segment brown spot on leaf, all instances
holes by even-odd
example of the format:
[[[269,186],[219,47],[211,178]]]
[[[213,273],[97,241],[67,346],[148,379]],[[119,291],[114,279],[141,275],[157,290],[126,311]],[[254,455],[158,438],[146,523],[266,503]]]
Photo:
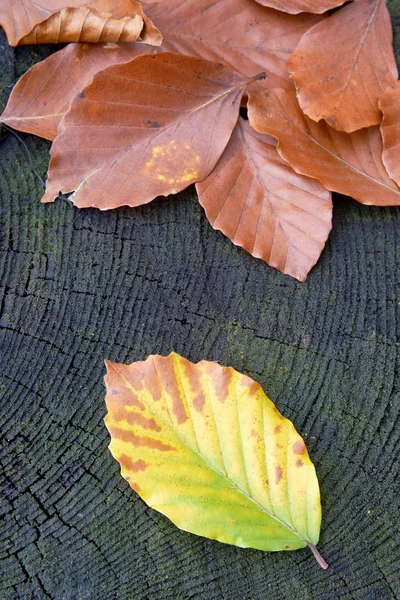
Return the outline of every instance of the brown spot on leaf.
[[[205,404],[205,397],[203,393],[199,394],[193,399],[193,405],[197,412],[202,412]]]
[[[128,480],[131,487],[138,493],[140,493],[141,489],[140,485],[138,483],[131,481]]]
[[[114,389],[113,389],[112,388],[111,393],[113,396],[121,394],[120,393],[118,390]]]
[[[162,393],[161,384],[159,378],[158,373],[155,366],[154,361],[149,358],[144,364],[145,368],[143,371],[142,376],[143,382],[147,391],[149,392],[153,400],[158,401],[162,398]]]
[[[274,431],[275,434],[279,434],[281,431],[281,427],[282,426],[279,425],[275,426]]]
[[[172,405],[171,410],[176,419],[178,424],[182,424],[187,421],[188,417],[185,407],[180,388],[179,388],[174,367],[173,357],[162,357],[158,356],[153,359],[158,373],[161,384],[164,390],[172,400]]]
[[[290,546],[289,545],[285,545],[284,548],[285,550],[289,550],[290,548]]]
[[[293,445],[293,453],[297,455],[301,455],[305,454],[306,450],[305,444],[304,444],[303,440],[297,440]]]
[[[134,461],[128,456],[124,454],[123,454],[119,457],[119,461],[122,467],[127,470],[132,472],[136,472],[145,470],[147,468],[147,464],[144,460],[140,459],[136,461]],[[124,478],[128,479],[128,477]]]
[[[114,420],[119,421],[125,421],[131,425],[139,425],[145,429],[149,429],[155,431],[160,432],[162,429],[156,422],[153,418],[147,418],[140,414],[140,413],[128,411],[124,406],[120,406],[113,411]]]
[[[254,396],[260,389],[260,384],[254,381],[253,381],[250,386],[248,390],[248,395],[250,396]]]
[[[182,366],[186,380],[188,381],[190,387],[190,391],[193,396],[193,405],[196,411],[202,413],[205,403],[205,396],[201,385],[200,376],[201,373],[196,365],[193,364],[189,361],[185,360],[180,363],[181,367]]]
[[[121,440],[131,444],[136,447],[146,447],[162,451],[167,451],[176,450],[171,445],[167,444],[155,439],[148,437],[144,437],[138,436],[131,431],[130,431],[115,427],[109,425],[109,429],[111,434],[113,438],[117,438]]]
[[[268,477],[265,481],[266,485],[269,486],[269,482]]]
[[[278,465],[276,465],[275,468],[275,484],[278,485],[282,479],[283,475],[283,473],[282,468]]]
[[[217,398],[219,402],[224,403],[229,395],[229,385],[232,377],[232,373],[230,369],[226,368],[222,368],[218,365],[209,364],[209,365],[206,369],[206,373],[211,379],[211,383],[213,391]]]
[[[295,464],[296,464],[297,467],[302,467],[304,464],[302,460],[301,459],[297,459]]]
[[[158,128],[160,127],[160,123],[157,121],[152,120],[148,119],[145,122],[145,126],[148,128]]]

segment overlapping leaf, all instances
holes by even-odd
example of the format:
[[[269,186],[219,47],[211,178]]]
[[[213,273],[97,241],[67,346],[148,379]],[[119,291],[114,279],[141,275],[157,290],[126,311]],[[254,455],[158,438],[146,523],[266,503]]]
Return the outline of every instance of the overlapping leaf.
[[[299,102],[304,113],[314,120],[319,121],[324,118],[332,128],[349,132],[380,123],[381,116],[378,107],[378,99],[386,87],[397,79],[397,69],[392,44],[392,33],[390,17],[384,0],[355,0],[322,22],[309,29],[303,36],[288,63],[289,69],[297,87]]]
[[[169,0],[168,3],[146,4],[146,12],[162,31],[164,40],[162,49],[196,56],[209,60],[221,62],[250,77],[259,71],[265,71],[267,76],[262,84],[269,87],[290,87],[287,65],[287,60],[305,31],[312,25],[321,21],[321,17],[309,14],[293,16],[262,7],[252,0]]]
[[[279,270],[303,281],[318,259],[331,229],[332,205],[330,194],[315,180],[296,174],[278,153],[274,144],[265,136],[260,135],[241,118],[228,145],[212,173],[203,181],[196,184],[199,200],[206,211],[207,217],[214,228],[220,230],[235,243]]]
[[[113,64],[118,64],[130,61],[137,56],[148,52],[148,48],[141,44],[126,43],[118,45],[110,44],[70,44],[37,64],[27,71],[14,87],[5,110],[1,116],[0,121],[18,130],[34,134],[54,141],[59,123],[67,111],[70,103],[90,82],[95,74]]]
[[[397,81],[394,85],[389,87],[380,98],[379,102],[379,106],[383,114],[383,118],[381,126],[381,131],[383,139],[383,162],[390,177],[400,186],[400,81]]]
[[[136,206],[149,202],[157,196],[176,193],[192,183],[204,179],[211,171],[225,148],[237,120],[241,97],[249,80],[216,63],[169,53],[141,56],[125,64],[112,66],[96,75],[90,85],[73,102],[69,111],[60,124],[59,133],[52,147],[52,155],[44,202],[51,202],[61,193],[75,191],[70,199],[79,207],[94,206],[105,210],[123,205]]]
[[[66,5],[58,0],[17,0],[1,0],[0,5],[0,24],[5,31],[9,42],[12,46],[16,46],[22,38],[26,36],[33,30],[35,26],[44,21]],[[88,4],[88,0],[68,0],[68,6],[72,8],[84,6]]]
[[[297,101],[295,93],[287,90],[271,90],[264,92],[256,92],[249,94],[249,121],[258,132],[272,135],[278,139],[278,150],[281,155],[299,173],[318,179],[327,189],[351,196],[358,201],[366,205],[389,206],[400,205],[400,189],[388,176],[382,161],[382,143],[379,127],[373,127],[354,132],[350,134],[334,130],[323,122],[316,123],[303,114]]]
[[[292,14],[297,14],[302,12],[315,13],[322,13],[339,6],[343,5],[346,0],[272,0],[255,0],[261,5],[272,8]]]
[[[110,450],[121,466],[122,474],[148,505],[163,513],[182,529],[226,543],[272,551],[297,549],[309,545],[323,567],[327,566],[315,549],[319,536],[321,514],[317,478],[303,441],[290,422],[282,416],[257,383],[231,368],[222,367],[215,363],[204,361],[194,364],[172,352],[169,357],[151,356],[145,361],[126,365],[107,362],[107,414],[105,422],[111,436]]]
[[[140,3],[133,0],[96,0],[92,2],[77,0],[41,0],[37,3],[30,0],[25,0],[19,5],[9,0],[5,0],[5,4],[0,9],[0,22],[5,29],[9,40],[12,45],[68,42],[133,42],[139,40],[151,44],[157,45],[161,44],[161,34],[143,13]]]

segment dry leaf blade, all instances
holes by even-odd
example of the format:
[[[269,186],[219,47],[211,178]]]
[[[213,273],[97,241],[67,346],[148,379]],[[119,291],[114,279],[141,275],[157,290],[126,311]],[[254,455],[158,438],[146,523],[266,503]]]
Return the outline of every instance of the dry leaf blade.
[[[146,46],[140,44],[126,43],[118,45],[98,44],[70,44],[42,61],[36,64],[24,74],[14,87],[0,121],[18,130],[30,133],[52,141],[56,136],[59,123],[67,111],[71,102],[90,82],[95,74],[111,65],[127,62],[138,56],[147,52]]]
[[[318,179],[327,189],[348,195],[363,204],[382,206],[393,206],[400,205],[400,190],[388,176],[382,161],[382,141],[378,127],[367,128],[349,134],[331,129],[325,122],[316,123],[302,113],[294,92],[276,89],[264,93],[256,92],[249,94],[248,114],[251,126],[261,133],[272,135],[278,140],[278,150],[282,157],[299,173]]]
[[[79,207],[93,206],[104,209],[125,205],[134,206],[149,202],[157,196],[176,193],[189,185],[206,177],[213,168],[226,145],[237,120],[241,97],[248,80],[221,65],[204,60],[167,53],[141,56],[125,64],[112,66],[97,74],[82,94],[75,99],[59,127],[59,133],[53,144],[49,175],[44,202],[53,201],[61,192],[65,193],[76,190],[70,199]]]
[[[346,0],[318,0],[317,2],[314,0],[255,0],[260,4],[267,7],[292,14],[296,14],[304,12],[320,14],[337,7],[343,5]]]
[[[397,81],[394,85],[390,86],[383,94],[380,98],[379,103],[379,107],[383,114],[383,118],[381,126],[381,132],[383,140],[383,162],[390,177],[400,186],[400,81]]]
[[[338,130],[350,132],[380,123],[380,113],[378,107],[378,99],[385,88],[397,79],[397,68],[392,43],[392,33],[390,17],[384,0],[355,0],[322,22],[309,29],[303,36],[288,62],[289,71],[296,85],[300,105],[304,113],[317,122],[323,119],[332,127]]]
[[[332,209],[331,195],[315,180],[297,174],[279,155],[274,144],[251,128],[246,121],[240,119],[224,152],[211,174],[203,181],[196,184],[200,202],[205,209],[207,217],[214,228],[220,230],[235,243],[279,270],[303,281],[318,259],[331,229]]]

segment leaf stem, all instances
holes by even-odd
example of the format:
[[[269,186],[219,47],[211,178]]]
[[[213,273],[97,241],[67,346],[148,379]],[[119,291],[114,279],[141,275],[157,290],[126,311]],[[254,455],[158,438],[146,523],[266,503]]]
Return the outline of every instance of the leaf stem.
[[[266,74],[265,72],[261,72],[256,75],[253,76],[248,79],[248,84],[252,83],[253,82],[261,79],[265,79],[266,78]]]
[[[328,565],[314,545],[310,543],[306,543],[312,552],[318,563],[325,571],[328,567]]]

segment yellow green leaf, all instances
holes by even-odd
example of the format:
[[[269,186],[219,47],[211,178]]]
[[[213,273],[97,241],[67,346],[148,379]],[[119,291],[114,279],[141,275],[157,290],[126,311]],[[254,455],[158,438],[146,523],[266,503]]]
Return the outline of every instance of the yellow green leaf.
[[[122,475],[149,506],[163,513],[181,529],[226,543],[270,551],[299,549],[308,545],[323,568],[328,567],[315,548],[319,537],[321,514],[318,480],[303,440],[290,421],[283,417],[258,383],[233,369],[206,361],[194,364],[173,352],[169,357],[150,356],[147,360],[126,365],[106,361],[108,374],[105,379],[107,391],[106,401],[108,412],[105,422],[111,436],[110,450],[120,464]]]

